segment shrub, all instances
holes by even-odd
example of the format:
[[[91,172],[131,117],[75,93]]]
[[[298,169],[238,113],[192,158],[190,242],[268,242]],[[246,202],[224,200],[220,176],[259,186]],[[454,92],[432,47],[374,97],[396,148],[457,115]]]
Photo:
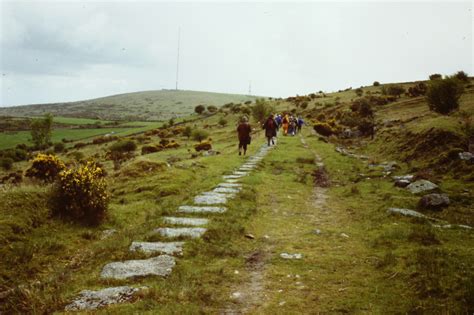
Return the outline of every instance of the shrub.
[[[451,77],[446,77],[445,79],[432,81],[427,90],[426,97],[430,110],[446,115],[459,108],[459,104],[458,102],[463,92],[463,87],[462,82],[458,79],[453,76]]]
[[[33,161],[32,165],[26,172],[25,176],[35,178],[47,182],[51,182],[55,180],[60,172],[65,168],[65,164],[54,155],[38,154]]]
[[[174,125],[174,123],[175,123],[173,118],[171,118],[170,120],[169,118],[168,124],[170,127]]]
[[[159,146],[153,145],[149,145],[151,146],[143,146],[141,150],[141,154],[143,155],[157,152],[161,151],[163,149],[161,145]]]
[[[209,113],[213,113],[217,111],[217,107],[213,105],[209,105],[208,107],[207,105],[207,109]]]
[[[73,148],[75,149],[79,149],[84,147],[88,144],[81,142],[77,142],[79,143],[74,144]]]
[[[304,109],[302,110],[306,109],[308,106],[308,102],[304,102],[300,105],[301,109]]]
[[[422,82],[418,83],[413,87],[409,87],[408,92],[409,96],[415,97],[423,95],[425,95],[427,90],[427,85]]]
[[[14,161],[12,158],[7,157],[4,157],[0,158],[0,167],[1,167],[5,170],[10,170],[12,168]]]
[[[110,151],[112,152],[116,152],[125,153],[135,151],[137,147],[136,143],[132,140],[122,140],[115,143],[110,147]]]
[[[98,224],[102,222],[106,216],[107,209],[109,200],[109,196],[106,190],[105,173],[93,160],[71,169],[66,170],[60,173],[52,194],[53,212],[58,215],[72,218],[75,220],[90,224]]]
[[[113,141],[118,140],[118,136],[114,136],[106,135],[107,136],[103,136],[95,138],[92,141],[93,144],[100,144],[109,142]]]
[[[206,131],[201,129],[197,129],[192,132],[192,138],[196,141],[202,142],[202,140],[206,139],[209,135],[210,134]]]
[[[403,86],[395,84],[391,84],[393,85],[383,86],[382,89],[382,93],[385,95],[390,95],[394,96],[399,97],[405,92],[405,88]]]
[[[228,123],[228,121],[224,118],[222,116],[218,122],[219,125],[223,127],[227,125]]]
[[[212,149],[212,146],[210,142],[205,141],[195,145],[194,147],[196,151],[208,151]]]
[[[184,137],[185,136],[189,139],[191,137],[192,133],[193,130],[192,130],[191,126],[186,126],[186,127],[183,131],[182,133]]]
[[[435,80],[442,79],[442,75],[437,73],[433,74],[432,73],[429,77],[430,80]]]
[[[374,124],[373,119],[368,118],[370,119],[365,118],[365,119],[360,120],[358,125],[358,129],[361,133],[362,135],[367,136],[373,136],[374,134],[374,129],[375,125]]]
[[[64,151],[65,150],[65,146],[64,143],[58,142],[60,143],[55,143],[54,146],[54,152],[59,153]]]
[[[354,90],[357,96],[359,96],[359,97],[363,95],[363,90],[362,88],[358,88]]]
[[[376,81],[374,81],[373,84],[373,86],[380,86],[380,82]]]
[[[459,80],[466,83],[470,81],[469,80],[468,74],[463,71],[458,71],[454,76]]]
[[[173,140],[171,140],[171,142],[166,145],[165,148],[168,149],[178,148],[180,147],[179,143],[178,143]]]
[[[197,105],[194,109],[194,111],[198,114],[202,114],[205,110],[205,109],[204,105]]]
[[[78,161],[78,162],[84,159],[85,156],[83,152],[79,151],[75,151],[68,154],[68,156],[69,156],[76,161]]]
[[[17,148],[13,149],[11,149],[5,150],[0,152],[0,157],[6,158],[10,158],[14,161],[19,161],[26,160],[28,156],[28,152],[23,149]]]
[[[251,113],[251,109],[247,106],[243,106],[239,109],[241,109],[241,113],[246,115],[250,115]]]
[[[261,122],[262,122],[270,115],[273,110],[272,106],[266,102],[262,99],[257,99],[256,103],[252,108],[252,115],[256,121]]]

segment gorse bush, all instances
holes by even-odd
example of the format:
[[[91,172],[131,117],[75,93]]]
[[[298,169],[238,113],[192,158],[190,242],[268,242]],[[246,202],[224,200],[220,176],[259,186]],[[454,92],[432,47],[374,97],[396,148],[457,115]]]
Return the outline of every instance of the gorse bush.
[[[25,176],[30,177],[45,181],[46,182],[51,182],[55,180],[60,172],[65,168],[64,163],[54,155],[38,154],[33,161],[32,166],[27,170]]]
[[[194,109],[194,111],[198,114],[202,114],[205,110],[205,106],[203,105],[197,105]]]
[[[53,213],[60,216],[71,218],[75,220],[89,224],[98,224],[102,222],[106,216],[108,206],[109,198],[106,188],[105,174],[104,170],[93,161],[89,161],[84,164],[65,170],[59,174],[58,180],[55,185],[53,190],[52,197]]]
[[[8,157],[1,157],[0,160],[0,167],[4,169],[5,170],[10,170],[12,168],[14,161],[14,160]]]
[[[437,73],[429,75],[429,79],[431,80],[435,80],[442,79],[442,75]]]
[[[446,115],[458,109],[459,107],[459,99],[463,92],[464,88],[462,82],[454,76],[439,80],[433,80],[430,84],[426,93],[426,99],[428,103],[430,110]]]
[[[468,74],[463,71],[458,71],[454,76],[461,81],[466,83],[470,81],[469,80]]]
[[[219,125],[223,127],[227,125],[228,123],[228,121],[224,118],[222,116],[218,122]]]
[[[273,107],[268,103],[264,101],[266,100],[261,99],[257,99],[256,104],[251,108],[252,114],[252,115],[256,121],[261,122],[263,123],[268,116],[272,113],[273,109]]]

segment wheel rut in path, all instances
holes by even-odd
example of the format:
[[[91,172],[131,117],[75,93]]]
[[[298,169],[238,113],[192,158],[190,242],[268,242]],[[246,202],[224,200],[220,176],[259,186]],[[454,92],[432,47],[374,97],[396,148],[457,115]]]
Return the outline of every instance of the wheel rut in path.
[[[106,279],[128,280],[133,283],[133,279],[138,277],[157,276],[165,277],[171,274],[173,269],[177,262],[177,257],[182,255],[183,247],[187,243],[184,241],[176,242],[175,238],[185,239],[202,237],[207,231],[205,227],[209,220],[204,218],[182,217],[164,217],[163,222],[172,226],[157,228],[153,232],[171,240],[167,242],[149,242],[133,241],[129,249],[132,253],[141,251],[158,255],[147,259],[110,262],[103,267],[100,277]],[[223,175],[224,182],[220,183],[212,190],[193,197],[194,205],[182,205],[175,211],[180,214],[212,213],[216,215],[222,214],[228,210],[225,206],[228,200],[235,197],[242,189],[241,179],[250,174],[274,146],[269,147],[264,144],[255,155],[247,159],[245,163],[230,175]],[[65,311],[91,310],[110,305],[133,300],[138,292],[148,288],[144,287],[121,286],[105,288],[97,291],[85,290],[81,291],[75,299],[65,307]],[[253,286],[257,288],[261,285],[260,275],[256,272]],[[261,263],[259,259],[253,258],[249,261],[256,260],[251,264],[258,269]]]

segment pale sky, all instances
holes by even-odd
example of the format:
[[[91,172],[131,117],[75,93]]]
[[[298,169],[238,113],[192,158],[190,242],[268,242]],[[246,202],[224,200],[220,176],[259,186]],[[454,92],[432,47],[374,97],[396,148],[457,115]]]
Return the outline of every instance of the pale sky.
[[[148,90],[173,89],[175,84],[178,38],[178,29],[181,28],[179,77],[179,89],[230,93],[247,94],[250,80],[253,95],[284,97],[372,84],[376,80],[382,82],[395,82],[421,80],[433,73],[451,74],[461,69],[473,76],[473,2],[386,2],[382,1],[362,2],[229,2],[95,1],[1,1],[0,59],[1,83],[0,106],[82,100],[122,93]]]

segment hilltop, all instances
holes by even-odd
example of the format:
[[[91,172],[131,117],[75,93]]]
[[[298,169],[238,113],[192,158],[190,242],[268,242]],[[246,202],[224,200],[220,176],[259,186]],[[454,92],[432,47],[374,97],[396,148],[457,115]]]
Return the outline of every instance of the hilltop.
[[[49,112],[55,116],[109,120],[123,120],[146,121],[167,120],[171,118],[176,118],[186,116],[193,113],[195,106],[201,104],[205,106],[212,105],[218,107],[228,103],[241,103],[249,101],[254,101],[258,97],[243,95],[207,92],[180,90],[153,90],[115,95],[88,100],[74,102],[39,104],[17,106],[0,108],[0,116],[31,117],[42,115]]]

